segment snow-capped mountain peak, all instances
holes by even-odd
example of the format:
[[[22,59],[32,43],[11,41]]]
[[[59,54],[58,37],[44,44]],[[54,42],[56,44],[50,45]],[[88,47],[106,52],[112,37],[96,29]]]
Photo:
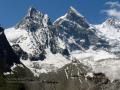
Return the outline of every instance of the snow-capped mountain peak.
[[[62,16],[55,21],[54,24],[56,28],[56,30],[59,34],[59,36],[67,45],[69,49],[70,47],[71,52],[73,50],[77,50],[75,49],[85,51],[85,49],[87,49],[91,46],[89,45],[93,45],[97,44],[94,42],[99,42],[100,40],[96,35],[95,31],[97,30],[94,30],[90,28],[89,29],[90,25],[86,20],[84,16],[83,16],[76,10],[72,7],[71,6],[67,13],[63,16]],[[102,44],[99,46],[103,46]]]
[[[19,22],[16,26],[16,28],[27,29],[34,29],[32,28],[37,29],[43,27],[47,27],[49,23],[50,26],[51,24],[51,23],[50,19],[47,14],[45,14],[37,10],[33,7],[30,7],[28,10],[28,12],[26,16],[20,21],[22,22]]]
[[[86,20],[84,16],[79,13],[76,9],[71,6],[65,15],[62,16],[55,21],[54,24],[57,23],[61,24],[62,22],[67,21],[71,22],[72,23],[77,24],[81,27],[85,28],[89,28],[89,24]]]
[[[31,6],[28,10],[28,14],[26,14],[30,17],[32,17],[33,14],[37,13],[37,12],[36,8],[32,7]]]
[[[116,40],[120,40],[120,20],[115,18],[108,18],[106,21],[101,24],[97,25],[94,26],[99,30],[96,30],[100,32],[98,34],[108,38],[111,39]]]
[[[48,16],[48,15],[41,12],[32,7],[33,8],[29,8],[28,11],[27,15],[22,19],[20,23],[18,23],[15,27],[7,29],[6,31],[5,29],[5,33],[9,42],[12,44],[10,45],[15,45],[17,44],[26,52],[31,55],[31,54],[36,57],[36,56],[39,57],[39,56],[44,50],[46,48],[50,47],[50,44],[52,37],[53,39],[52,34],[52,28],[51,30],[52,24],[49,17]]]
[[[95,26],[97,30],[97,35],[101,38],[107,39],[106,40],[108,43],[109,41],[109,46],[112,48],[108,50],[110,50],[110,52],[118,53],[120,49],[120,44],[119,46],[120,42],[120,20],[115,18],[110,18],[108,19],[104,22],[102,24],[96,25]]]
[[[107,26],[112,27],[116,29],[120,29],[120,19],[112,18],[108,18],[102,25],[104,26],[102,27]]]

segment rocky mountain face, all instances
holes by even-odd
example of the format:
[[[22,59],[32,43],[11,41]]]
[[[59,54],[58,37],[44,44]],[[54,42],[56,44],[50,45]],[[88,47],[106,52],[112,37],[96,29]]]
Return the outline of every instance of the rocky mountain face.
[[[85,50],[89,49],[90,46],[94,46],[94,48],[99,48],[103,47],[107,48],[109,47],[108,42],[107,42],[103,39],[99,38],[96,34],[96,30],[93,28],[91,28],[90,24],[86,21],[85,17],[81,15],[72,7],[70,7],[69,11],[63,16],[57,19],[54,23],[54,24],[56,27],[56,29],[60,38],[68,45],[68,47],[71,51],[76,50],[81,50],[85,51]]]
[[[31,83],[25,83],[23,82],[12,84],[6,86],[7,88],[11,87],[11,90],[120,90],[119,84],[120,76],[119,78],[120,72],[119,73],[120,66],[119,68],[120,61],[119,54],[120,50],[119,48],[120,44],[120,40],[119,25],[120,20],[118,20],[111,18],[107,20],[103,23],[98,25],[92,25],[88,23],[84,16],[81,15],[78,11],[71,7],[66,14],[62,16],[52,23],[48,15],[41,12],[32,7],[33,8],[29,8],[27,15],[15,26],[11,28],[5,30],[5,35],[1,31],[0,38],[1,42],[0,45],[2,45],[0,55],[2,55],[4,51],[3,48],[7,49],[7,55],[13,55],[8,57],[8,61],[13,61],[14,59],[17,63],[19,60],[21,64],[15,64],[11,67],[12,71],[11,70],[12,75],[10,74],[5,75],[5,79],[9,78],[13,78],[15,77],[24,79]],[[6,43],[3,45],[3,38],[6,39],[5,36],[7,37]],[[11,48],[9,52],[7,47]],[[9,81],[5,82],[9,84]],[[19,86],[16,88],[16,84]],[[8,44],[7,40],[10,42]],[[6,44],[10,46],[5,46]]]

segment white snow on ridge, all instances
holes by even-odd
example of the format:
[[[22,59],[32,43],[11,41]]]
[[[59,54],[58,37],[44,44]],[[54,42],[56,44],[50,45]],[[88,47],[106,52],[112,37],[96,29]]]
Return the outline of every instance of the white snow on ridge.
[[[60,19],[63,20],[68,20],[66,18],[67,14],[65,14],[65,15],[60,17],[53,22],[54,25],[55,23],[56,22],[60,20]]]

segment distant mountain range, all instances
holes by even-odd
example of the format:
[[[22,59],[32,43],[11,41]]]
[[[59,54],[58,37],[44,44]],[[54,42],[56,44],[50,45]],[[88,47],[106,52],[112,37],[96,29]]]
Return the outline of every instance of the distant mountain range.
[[[60,17],[52,23],[48,15],[41,12],[32,7],[28,11],[27,15],[18,23],[14,26],[10,28],[3,30],[3,28],[0,28],[0,55],[1,63],[5,64],[0,65],[3,69],[1,73],[4,73],[5,76],[9,76],[12,73],[18,72],[18,70],[23,71],[23,76],[26,77],[30,76],[31,77],[41,78],[47,82],[50,80],[51,83],[59,82],[64,84],[56,86],[57,90],[119,90],[120,88],[116,88],[113,84],[113,82],[117,84],[119,83],[114,80],[119,80],[120,78],[120,40],[120,20],[114,18],[110,18],[101,24],[97,25],[90,24],[85,18],[85,17],[78,12],[75,8],[71,7],[69,9],[65,15]],[[33,89],[27,89],[30,90],[39,90],[38,87]],[[50,87],[45,87],[47,88],[42,90],[55,90],[53,89],[47,89]],[[73,83],[77,82],[76,88]],[[109,85],[115,88],[110,89]],[[57,79],[59,75],[61,79]],[[55,81],[51,81],[53,77]],[[65,89],[64,85],[68,85]],[[90,83],[93,86],[89,86]],[[81,87],[78,83],[80,83]],[[104,89],[100,88],[104,87]],[[22,75],[17,75],[20,76]]]

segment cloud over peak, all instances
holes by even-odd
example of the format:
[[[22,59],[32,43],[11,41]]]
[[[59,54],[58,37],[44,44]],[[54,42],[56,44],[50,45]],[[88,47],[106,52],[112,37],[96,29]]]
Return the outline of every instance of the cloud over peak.
[[[116,1],[117,2],[108,1],[110,2],[107,2],[104,4],[108,6],[108,9],[102,10],[102,12],[107,14],[108,17],[112,17],[120,19],[120,2]]]
[[[105,4],[110,6],[111,8],[120,7],[120,3],[117,1],[115,2],[109,1],[105,3]]]

